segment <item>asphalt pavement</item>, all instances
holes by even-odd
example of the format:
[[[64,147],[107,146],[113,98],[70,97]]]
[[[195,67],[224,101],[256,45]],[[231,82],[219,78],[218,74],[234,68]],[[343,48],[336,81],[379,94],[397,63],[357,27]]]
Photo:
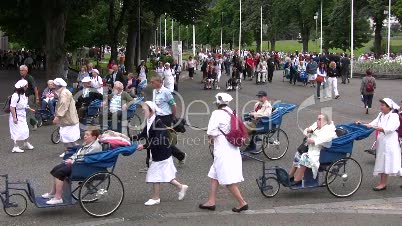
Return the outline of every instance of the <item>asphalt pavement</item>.
[[[399,186],[402,181],[399,177],[390,177],[387,191],[375,192],[371,189],[379,179],[372,176],[374,157],[362,151],[371,147],[374,139],[373,135],[366,139],[355,143],[352,157],[359,162],[363,170],[363,181],[361,187],[353,196],[343,199],[337,198],[330,194],[326,188],[307,189],[300,191],[292,191],[283,187],[275,197],[270,199],[263,197],[254,180],[262,175],[262,163],[246,158],[243,163],[244,182],[240,184],[240,188],[251,209],[241,214],[234,214],[230,211],[236,204],[225,188],[219,189],[216,213],[205,212],[198,209],[198,205],[207,199],[209,184],[207,174],[212,161],[208,148],[204,131],[190,128],[186,133],[180,135],[178,147],[187,153],[188,158],[185,165],[178,168],[177,179],[190,186],[184,201],[177,201],[177,191],[169,184],[162,185],[161,204],[157,206],[146,207],[142,204],[148,200],[152,188],[145,183],[145,175],[137,171],[145,166],[145,152],[136,152],[132,156],[119,158],[115,172],[121,179],[125,188],[125,198],[121,207],[110,217],[98,219],[86,215],[79,205],[44,209],[39,209],[29,202],[27,211],[21,216],[12,218],[0,212],[0,225],[188,225],[401,225],[402,204],[402,190]],[[402,80],[379,80],[374,98],[374,110],[365,116],[359,93],[360,79],[352,79],[350,84],[339,84],[338,88],[341,96],[338,100],[314,100],[315,88],[305,87],[300,84],[294,85],[282,81],[282,71],[277,71],[274,76],[274,80],[271,84],[256,85],[254,81],[243,81],[243,89],[230,93],[236,98],[232,105],[240,112],[244,109],[248,112],[256,99],[255,94],[260,90],[267,90],[270,100],[297,104],[299,108],[284,116],[281,127],[288,135],[290,142],[289,150],[281,160],[271,161],[262,155],[255,156],[265,161],[268,166],[281,166],[287,169],[291,164],[296,149],[303,137],[301,130],[313,123],[320,111],[332,112],[332,118],[336,124],[353,122],[357,120],[368,122],[376,117],[379,105],[378,100],[384,97],[390,97],[397,101],[402,100]],[[35,149],[21,154],[11,153],[13,144],[10,138],[8,127],[8,115],[0,113],[0,140],[1,144],[0,174],[9,174],[10,180],[15,181],[30,180],[37,194],[43,194],[49,191],[51,184],[50,170],[62,160],[58,156],[63,150],[62,144],[55,145],[50,142],[50,135],[56,126],[46,124],[35,131],[31,131],[30,139]],[[198,70],[194,80],[184,79],[180,80],[179,91],[181,95],[176,97],[180,111],[187,115],[190,124],[197,127],[206,127],[210,114],[215,108],[212,102],[215,94],[224,91],[224,83],[228,78],[222,75],[221,90],[202,90],[201,74]],[[19,77],[16,71],[0,71],[0,102],[4,102],[7,96],[12,93],[14,84]],[[38,84],[43,88],[46,82],[42,72],[33,72]],[[0,191],[5,184],[1,180]],[[149,88],[147,92],[149,98]]]

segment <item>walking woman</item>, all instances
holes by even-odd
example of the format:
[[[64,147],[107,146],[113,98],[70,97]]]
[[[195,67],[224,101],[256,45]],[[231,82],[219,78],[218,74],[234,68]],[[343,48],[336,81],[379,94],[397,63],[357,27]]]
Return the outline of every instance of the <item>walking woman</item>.
[[[175,186],[178,190],[178,200],[183,200],[188,189],[187,185],[182,184],[176,180],[176,169],[172,157],[172,153],[166,127],[161,120],[155,113],[161,111],[154,102],[148,101],[142,104],[142,110],[146,119],[146,125],[141,134],[139,134],[137,139],[146,139],[146,145],[138,145],[137,150],[148,149],[150,152],[150,165],[146,177],[146,182],[153,184],[153,193],[151,199],[144,203],[146,206],[150,206],[160,204],[160,189],[161,183],[169,183]]]
[[[15,91],[11,98],[10,103],[10,107],[9,126],[11,138],[14,142],[14,146],[12,150],[13,153],[22,153],[26,150],[31,150],[35,148],[28,142],[29,134],[29,130],[26,118],[26,109],[30,110],[30,111],[34,112],[35,111],[28,106],[28,99],[25,95],[25,91],[27,90],[28,84],[27,80],[19,80],[15,85]],[[21,142],[23,142],[22,147]]]
[[[328,82],[327,88],[328,86],[327,95],[328,93],[328,98],[332,98],[332,89],[335,95],[335,99],[338,99],[340,96],[338,90],[337,78],[339,75],[338,71],[336,67],[336,64],[333,60],[329,65],[327,82]]]
[[[375,129],[378,133],[376,145],[377,145],[376,152],[376,158],[373,175],[375,176],[380,175],[380,181],[377,186],[372,189],[375,191],[381,191],[386,189],[387,185],[387,180],[389,175],[394,176],[402,176],[401,161],[401,151],[397,131],[399,127],[400,123],[398,114],[393,112],[394,110],[398,110],[399,106],[390,98],[385,98],[380,101],[380,112],[376,119],[375,119],[370,123],[365,125],[366,127]]]
[[[321,86],[323,83],[323,87],[324,93],[323,91],[324,97],[325,98],[327,98],[327,94],[326,89],[325,80],[327,76],[327,71],[325,63],[321,62],[320,61],[319,66],[317,69],[317,76],[316,80],[317,84],[317,99],[320,99],[320,92]]]
[[[214,161],[209,171],[208,176],[210,179],[210,188],[209,197],[207,202],[199,205],[199,208],[214,211],[216,203],[216,196],[219,185],[225,185],[238,202],[238,206],[232,209],[233,212],[240,212],[248,209],[248,204],[243,198],[237,185],[244,180],[242,172],[242,160],[239,148],[231,144],[222,133],[227,134],[230,130],[231,115],[233,112],[228,106],[229,102],[233,99],[228,93],[219,93],[215,96],[216,100],[215,103],[218,109],[213,112],[209,121],[207,133],[212,144],[213,141],[214,147]]]
[[[376,87],[376,81],[374,77],[373,76],[373,72],[371,69],[367,69],[366,71],[366,75],[362,80],[360,90],[361,95],[363,96],[362,100],[363,100],[366,111],[366,113],[367,115],[372,106],[372,102],[374,94]]]

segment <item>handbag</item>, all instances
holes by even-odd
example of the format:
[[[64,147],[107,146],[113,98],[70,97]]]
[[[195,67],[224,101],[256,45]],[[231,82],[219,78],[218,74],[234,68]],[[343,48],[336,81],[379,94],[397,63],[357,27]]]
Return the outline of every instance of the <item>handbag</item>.
[[[302,144],[300,144],[298,148],[297,149],[297,150],[300,155],[304,153],[307,153],[309,148],[308,147],[307,142],[306,144],[307,140],[307,138],[306,136],[303,140]]]
[[[316,82],[320,83],[324,82],[324,77],[322,76],[317,76],[316,81]]]

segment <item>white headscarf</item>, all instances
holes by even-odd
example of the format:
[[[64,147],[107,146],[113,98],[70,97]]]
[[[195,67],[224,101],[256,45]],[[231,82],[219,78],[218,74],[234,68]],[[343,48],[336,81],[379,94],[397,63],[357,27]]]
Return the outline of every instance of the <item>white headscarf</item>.
[[[216,99],[214,103],[217,104],[229,104],[229,102],[233,100],[232,96],[226,93],[218,93],[217,95],[216,93],[215,99]]]
[[[393,99],[387,98],[383,98],[385,99],[381,99],[392,109],[390,110],[398,110],[400,109],[399,105],[392,100]]]

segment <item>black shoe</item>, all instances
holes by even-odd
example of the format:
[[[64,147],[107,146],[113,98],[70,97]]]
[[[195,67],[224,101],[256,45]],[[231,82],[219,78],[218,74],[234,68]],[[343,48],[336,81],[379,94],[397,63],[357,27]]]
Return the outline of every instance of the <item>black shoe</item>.
[[[370,109],[366,108],[366,114],[369,114],[369,110]]]
[[[381,188],[374,187],[373,190],[374,191],[381,191],[386,190],[387,187],[385,186]]]
[[[255,145],[251,146],[247,146],[244,151],[244,152],[249,153],[251,153],[252,154],[257,152]]]
[[[231,210],[234,212],[240,213],[242,211],[248,210],[249,206],[248,208],[248,204],[247,204],[242,207],[238,209],[236,207]]]
[[[369,150],[364,150],[364,152],[365,152],[372,155],[376,155],[376,149],[367,149]]]
[[[301,185],[302,184],[302,180],[298,181],[293,181],[291,184],[292,187],[295,186]]]
[[[215,205],[211,206],[205,206],[201,204],[199,206],[200,209],[210,210],[211,211],[215,211],[216,207]]]

